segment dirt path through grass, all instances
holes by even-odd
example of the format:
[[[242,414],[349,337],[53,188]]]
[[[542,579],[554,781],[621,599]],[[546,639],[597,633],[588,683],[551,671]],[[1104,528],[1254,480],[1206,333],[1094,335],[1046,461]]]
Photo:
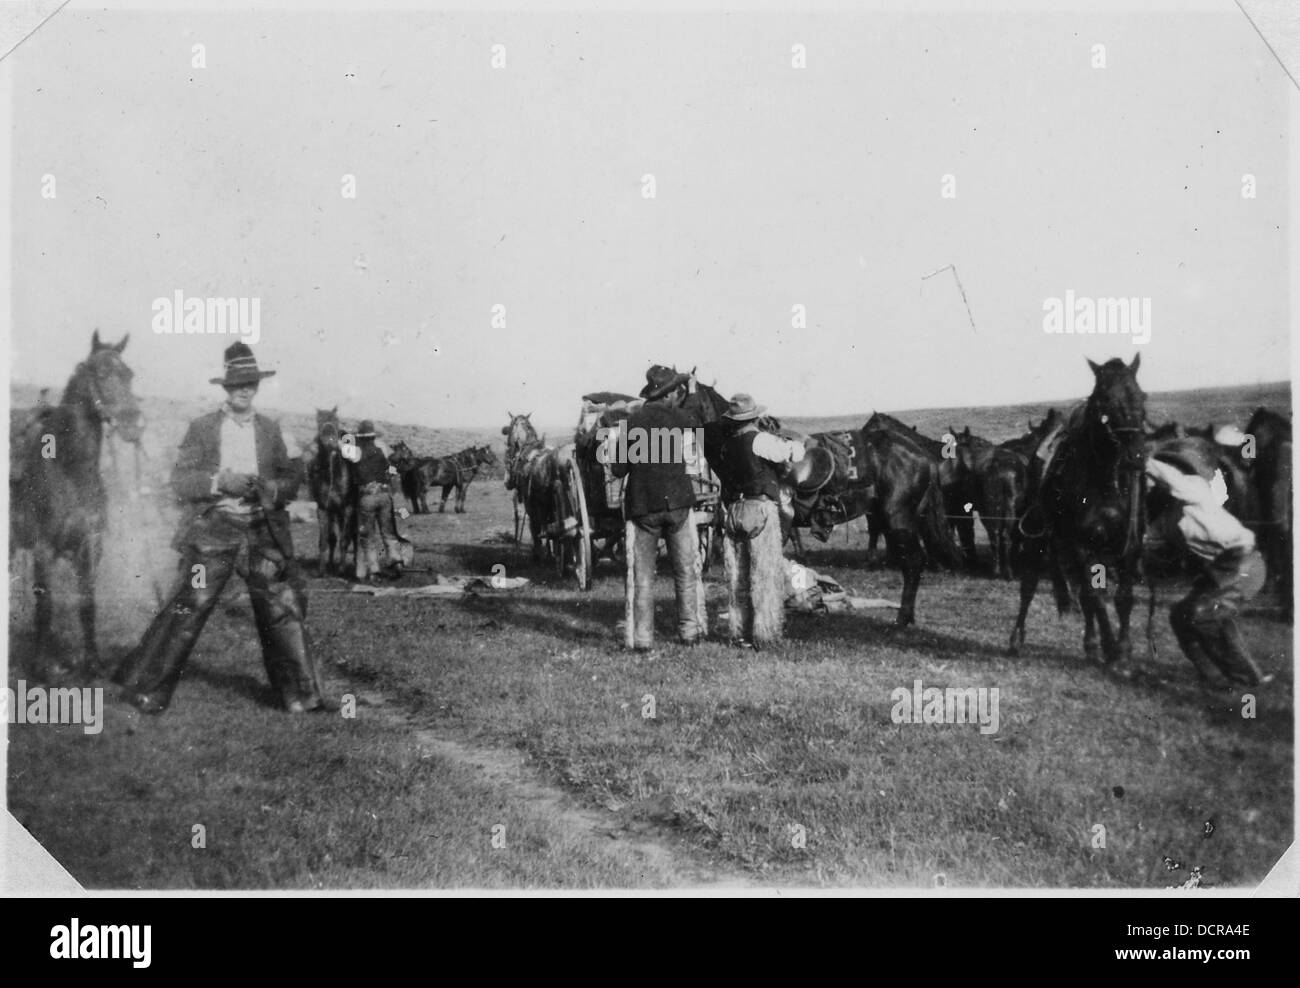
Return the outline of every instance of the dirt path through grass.
[[[545,781],[519,754],[500,748],[480,745],[422,726],[394,700],[378,691],[368,690],[355,694],[359,705],[367,708],[371,715],[395,729],[409,731],[416,745],[425,753],[437,756],[476,773],[509,801],[525,805],[533,813],[575,840],[605,838],[591,843],[626,865],[630,859],[643,863],[646,873],[657,875],[673,888],[763,888],[742,873],[707,867],[694,859],[686,849],[648,821],[619,819],[618,814],[581,807],[570,793]]]

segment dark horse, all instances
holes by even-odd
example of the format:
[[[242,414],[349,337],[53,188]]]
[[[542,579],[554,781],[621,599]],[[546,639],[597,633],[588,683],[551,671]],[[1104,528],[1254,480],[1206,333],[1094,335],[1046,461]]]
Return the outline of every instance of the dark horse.
[[[1260,508],[1260,541],[1268,572],[1268,583],[1283,599],[1283,605],[1289,614],[1293,611],[1292,580],[1293,483],[1292,478],[1292,426],[1289,420],[1278,414],[1261,407],[1256,410],[1246,428],[1246,434],[1254,439],[1255,455],[1250,467],[1250,477]]]
[[[498,461],[487,445],[469,447],[449,456],[421,460],[418,469],[426,489],[440,485],[443,489],[439,512],[444,512],[449,495],[454,490],[456,494],[454,513],[464,513],[467,490],[471,481],[476,478],[483,465],[496,465]]]
[[[1140,354],[1127,366],[1117,357],[1100,366],[1089,360],[1096,384],[1085,405],[1070,416],[1048,468],[1030,497],[1020,524],[1025,543],[1022,564],[1019,611],[1009,644],[1010,654],[1017,655],[1024,642],[1026,617],[1044,567],[1049,568],[1060,613],[1070,608],[1069,578],[1077,583],[1085,622],[1084,653],[1091,659],[1098,658],[1098,629],[1101,651],[1107,664],[1131,656],[1129,625],[1136,582],[1142,578],[1142,555],[1145,526],[1145,397],[1136,380]],[[1105,590],[1114,574],[1115,606],[1119,624],[1118,639],[1113,632],[1105,604]]]
[[[1028,460],[1015,446],[997,445],[972,434],[968,425],[962,433],[950,432],[956,440],[956,486],[963,499],[962,510],[977,512],[986,531],[992,551],[995,576],[1008,580],[1012,578],[1012,560],[1018,558],[1020,539],[1018,521],[1023,512]]]
[[[544,532],[553,531],[556,524],[564,522],[566,499],[557,448],[546,446],[544,438],[538,436],[530,421],[530,414],[513,415],[508,412],[511,422],[501,430],[506,437],[506,487],[515,492],[516,522],[516,542],[520,539],[522,523],[518,513],[521,505],[528,522],[532,541],[532,555],[535,563],[542,562],[542,537]]]
[[[885,413],[875,412],[871,420],[879,428],[887,428],[901,439],[905,439],[924,452],[934,465],[940,490],[945,524],[959,536],[964,561],[972,568],[975,564],[974,518],[965,505],[973,502],[973,497],[963,487],[956,454],[956,437],[948,432],[942,441],[926,436],[916,429]],[[887,521],[878,504],[874,504],[867,513],[869,537],[868,560],[875,559],[877,542],[888,528]],[[940,552],[930,563],[947,565],[945,552]],[[900,564],[889,550],[888,555],[891,563]]]
[[[421,467],[429,458],[419,458],[404,441],[398,440],[393,443],[389,460],[398,472],[403,493],[409,502],[413,514],[430,513],[426,498],[427,488]]]
[[[860,432],[867,456],[867,472],[875,489],[871,512],[883,525],[888,553],[899,562],[904,577],[904,586],[896,624],[900,628],[914,623],[916,598],[927,554],[935,561],[955,568],[962,564],[962,556],[952,538],[946,521],[942,480],[942,460],[936,464],[932,451],[917,441],[913,430],[902,427],[889,416],[874,414]]]
[[[107,518],[107,499],[100,472],[100,457],[105,434],[114,432],[125,441],[139,445],[144,421],[131,387],[133,373],[120,358],[130,334],[115,345],[102,344],[96,329],[89,357],[79,365],[65,389],[60,406],[39,408],[26,423],[11,425],[11,549],[27,549],[33,553],[35,608],[35,674],[60,676],[72,671],[68,665],[57,661],[47,665],[53,607],[50,582],[53,568],[60,556],[70,559],[76,571],[84,649],[83,668],[93,672],[97,666],[95,583]]]
[[[336,406],[332,410],[316,410],[317,427],[316,450],[308,467],[309,488],[318,510],[318,545],[317,576],[324,576],[328,572],[337,573],[346,566],[348,547],[356,545],[356,513],[355,480],[351,463],[344,457],[341,447],[342,430]],[[336,547],[338,551],[337,564],[334,559]]]

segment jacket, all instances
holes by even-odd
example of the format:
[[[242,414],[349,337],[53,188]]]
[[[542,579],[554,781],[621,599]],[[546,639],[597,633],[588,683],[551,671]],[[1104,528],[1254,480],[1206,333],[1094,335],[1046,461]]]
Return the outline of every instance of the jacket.
[[[213,493],[213,478],[219,472],[221,459],[220,440],[224,411],[218,410],[192,421],[180,446],[171,476],[171,485],[177,498],[185,507],[178,542],[197,520],[216,504],[224,495]],[[266,519],[282,551],[288,556],[292,556],[292,542],[288,513],[284,506],[297,494],[298,469],[289,457],[279,423],[263,415],[254,413],[255,440],[259,480],[273,482],[275,489],[266,506]]]
[[[648,402],[626,420],[626,456],[616,456],[609,465],[614,476],[628,478],[623,494],[624,516],[633,519],[660,512],[695,506],[695,492],[687,471],[683,451],[685,443],[694,441],[692,419],[681,411],[658,402]],[[644,462],[653,459],[666,462]],[[676,430],[675,433],[655,430]]]

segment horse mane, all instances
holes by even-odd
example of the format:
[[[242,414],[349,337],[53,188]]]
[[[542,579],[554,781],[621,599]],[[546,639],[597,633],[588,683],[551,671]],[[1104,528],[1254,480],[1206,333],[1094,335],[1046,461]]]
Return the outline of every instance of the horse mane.
[[[861,430],[866,434],[875,433],[887,433],[912,442],[921,451],[933,455],[942,450],[944,444],[940,441],[924,435],[887,413],[875,412]]]

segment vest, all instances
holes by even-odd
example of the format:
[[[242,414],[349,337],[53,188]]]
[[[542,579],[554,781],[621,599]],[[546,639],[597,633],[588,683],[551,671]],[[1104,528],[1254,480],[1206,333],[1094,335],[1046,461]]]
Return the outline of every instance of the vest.
[[[779,501],[780,487],[776,464],[757,456],[753,451],[753,444],[759,433],[755,430],[732,435],[725,442],[723,449],[723,500],[728,501],[766,496],[773,501]]]
[[[379,482],[387,482],[389,463],[388,459],[373,441],[368,442],[363,441],[357,445],[361,453],[361,460],[354,466],[357,482],[362,485]]]

